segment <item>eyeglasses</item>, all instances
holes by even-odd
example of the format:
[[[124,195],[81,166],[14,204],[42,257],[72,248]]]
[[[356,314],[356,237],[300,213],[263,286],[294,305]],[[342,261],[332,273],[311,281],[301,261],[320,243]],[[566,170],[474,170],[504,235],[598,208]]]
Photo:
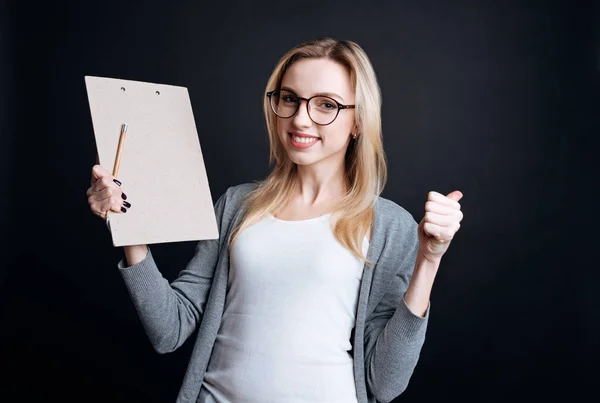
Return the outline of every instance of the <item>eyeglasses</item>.
[[[306,101],[308,114],[311,120],[318,125],[329,125],[335,120],[342,109],[353,109],[356,105],[344,105],[339,103],[332,98],[326,96],[318,95],[308,98],[303,98],[288,90],[277,90],[271,91],[266,94],[270,101],[271,108],[278,117],[286,119],[292,117],[298,112],[301,100]]]

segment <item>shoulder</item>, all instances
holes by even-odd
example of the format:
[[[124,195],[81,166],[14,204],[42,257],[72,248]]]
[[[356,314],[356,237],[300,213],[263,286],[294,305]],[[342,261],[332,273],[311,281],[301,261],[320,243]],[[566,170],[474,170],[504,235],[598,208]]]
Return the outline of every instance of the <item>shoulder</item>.
[[[240,200],[240,201],[244,200],[246,196],[258,186],[258,183],[252,182],[248,182],[229,187],[226,191],[224,195],[226,197],[230,200]]]
[[[230,186],[218,199],[215,204],[215,213],[221,234],[226,234],[231,227],[236,221],[236,217],[238,217],[248,194],[259,185],[256,183],[245,183],[233,186]]]
[[[413,217],[411,213],[397,203],[379,196],[375,201],[374,210],[374,215],[371,236],[371,242],[375,250],[385,255],[395,256],[399,254],[405,254],[418,246],[418,224]]]
[[[219,197],[216,203],[217,210],[222,210],[236,211],[242,206],[244,201],[249,193],[255,189],[258,185],[257,183],[249,182],[231,186]]]
[[[385,225],[386,228],[399,231],[414,230],[418,225],[412,214],[403,207],[393,201],[380,196],[375,201],[374,210],[375,208],[375,220],[380,223]]]

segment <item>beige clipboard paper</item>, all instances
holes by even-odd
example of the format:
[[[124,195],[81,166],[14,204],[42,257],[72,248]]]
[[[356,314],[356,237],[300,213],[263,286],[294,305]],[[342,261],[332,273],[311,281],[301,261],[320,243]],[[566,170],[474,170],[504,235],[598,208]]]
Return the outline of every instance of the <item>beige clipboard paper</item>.
[[[126,213],[109,212],[108,220],[114,246],[176,242],[218,238],[218,229],[206,171],[188,91],[185,87],[102,77],[84,76],[100,165],[113,174],[122,124],[127,124],[127,133],[122,147],[120,163],[117,176],[131,205]]]

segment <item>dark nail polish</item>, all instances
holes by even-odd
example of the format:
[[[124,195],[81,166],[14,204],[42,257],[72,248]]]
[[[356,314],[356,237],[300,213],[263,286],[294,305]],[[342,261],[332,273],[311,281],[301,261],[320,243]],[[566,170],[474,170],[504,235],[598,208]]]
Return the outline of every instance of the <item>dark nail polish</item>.
[[[123,204],[125,207],[130,208],[131,206],[131,204],[129,202],[125,201],[124,200]]]
[[[126,194],[124,193],[123,192],[121,196],[123,200],[126,200],[127,198]]]
[[[122,184],[119,180],[115,179],[112,180],[119,186],[123,185]]]
[[[121,207],[121,211],[124,213],[128,212],[127,211],[124,207]]]

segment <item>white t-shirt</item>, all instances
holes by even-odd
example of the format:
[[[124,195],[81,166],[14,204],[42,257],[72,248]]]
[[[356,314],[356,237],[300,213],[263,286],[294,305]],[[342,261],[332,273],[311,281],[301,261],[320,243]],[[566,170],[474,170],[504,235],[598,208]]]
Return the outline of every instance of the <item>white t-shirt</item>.
[[[348,403],[357,401],[353,372],[350,337],[354,325],[359,289],[364,263],[355,257],[336,240],[329,222],[331,213],[317,218],[299,221],[284,221],[269,215],[241,233],[230,252],[230,267],[224,315],[204,379],[199,401],[203,403],[248,402],[265,403],[269,402]],[[363,253],[368,251],[368,240],[364,238]]]

